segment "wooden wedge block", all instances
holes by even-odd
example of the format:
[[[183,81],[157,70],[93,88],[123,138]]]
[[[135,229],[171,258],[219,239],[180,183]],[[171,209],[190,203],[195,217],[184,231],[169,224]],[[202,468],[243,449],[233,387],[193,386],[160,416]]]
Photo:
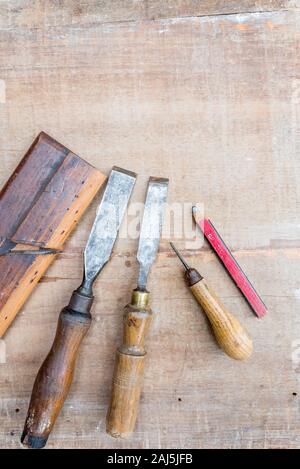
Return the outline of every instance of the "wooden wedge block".
[[[46,134],[42,132],[34,142],[0,193],[0,336],[1,338],[28,297],[57,254],[45,253],[45,248],[62,250],[64,243],[78,222],[84,212],[104,182],[106,177],[99,171]],[[36,251],[44,249],[42,255]],[[29,250],[34,250],[32,255]]]

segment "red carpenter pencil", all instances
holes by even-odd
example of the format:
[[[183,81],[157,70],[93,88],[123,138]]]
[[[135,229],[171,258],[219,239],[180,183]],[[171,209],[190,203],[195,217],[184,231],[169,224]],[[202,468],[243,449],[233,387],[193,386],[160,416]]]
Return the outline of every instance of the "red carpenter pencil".
[[[203,218],[199,218],[196,207],[193,207],[193,215],[196,222],[202,231],[205,237],[224,265],[227,271],[237,286],[241,291],[251,307],[258,317],[263,317],[267,312],[267,308],[248,278],[219,234],[209,219]]]

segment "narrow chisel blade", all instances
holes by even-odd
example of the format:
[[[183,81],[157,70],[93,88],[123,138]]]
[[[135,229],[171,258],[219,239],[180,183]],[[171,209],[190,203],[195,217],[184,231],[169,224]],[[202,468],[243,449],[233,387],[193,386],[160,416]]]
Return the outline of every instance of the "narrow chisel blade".
[[[146,289],[147,279],[151,266],[155,259],[157,254],[162,228],[164,209],[167,197],[169,179],[151,177],[149,180],[147,193],[143,216],[140,235],[139,246],[137,255],[137,259],[140,265],[138,281],[138,289],[142,290]]]
[[[111,172],[100,204],[97,213],[84,253],[85,279],[90,280],[94,280],[109,259],[131,194],[136,180],[136,174],[114,166]]]

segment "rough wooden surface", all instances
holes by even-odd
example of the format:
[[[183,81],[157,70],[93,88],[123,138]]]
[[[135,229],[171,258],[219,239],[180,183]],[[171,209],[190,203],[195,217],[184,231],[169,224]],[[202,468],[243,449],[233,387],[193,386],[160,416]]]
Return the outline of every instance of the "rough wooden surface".
[[[148,353],[137,431],[130,441],[117,441],[105,434],[105,422],[116,347],[121,341],[123,307],[128,301],[136,279],[135,240],[118,239],[112,259],[97,282],[93,324],[84,342],[71,392],[47,447],[90,447],[123,448],[138,447],[291,448],[300,447],[299,389],[300,385],[300,287],[299,248],[300,244],[299,123],[300,82],[299,75],[299,14],[296,2],[225,2],[193,2],[159,2],[88,2],[33,2],[21,1],[1,2],[0,29],[0,76],[1,84],[0,115],[0,181],[5,181],[38,131],[43,129],[104,172],[116,164],[140,173],[132,201],[143,201],[147,179],[150,175],[170,177],[169,202],[203,202],[206,214],[217,227],[267,304],[270,313],[261,320],[256,319],[208,247],[187,250],[183,241],[175,240],[180,250],[207,279],[222,301],[246,326],[254,340],[254,352],[249,362],[238,363],[226,357],[214,343],[204,316],[182,280],[180,266],[164,238],[150,282],[155,318],[147,341]],[[96,208],[96,200],[67,244],[66,251],[50,269],[5,337],[6,363],[0,365],[0,446],[18,448],[34,377],[53,340],[58,314],[81,278],[81,255]]]
[[[33,2],[29,0],[2,0],[0,6],[0,23],[6,29],[18,27],[26,28],[33,27],[38,29],[51,26],[76,25],[80,27],[91,23],[98,24],[113,22],[124,22],[144,20],[152,20],[160,18],[170,18],[228,14],[282,10],[294,8],[299,5],[298,0],[235,0],[231,1],[217,0],[102,0],[77,1],[73,0],[37,0]]]

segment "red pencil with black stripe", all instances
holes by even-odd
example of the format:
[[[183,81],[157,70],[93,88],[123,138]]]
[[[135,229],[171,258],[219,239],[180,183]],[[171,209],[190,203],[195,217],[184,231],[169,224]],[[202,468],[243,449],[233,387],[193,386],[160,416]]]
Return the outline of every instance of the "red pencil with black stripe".
[[[205,237],[223,264],[229,274],[246,299],[249,304],[255,313],[259,318],[263,317],[268,311],[265,304],[236,260],[231,252],[210,220],[205,218],[201,218],[200,213],[195,206],[192,209],[194,219],[202,231]]]

